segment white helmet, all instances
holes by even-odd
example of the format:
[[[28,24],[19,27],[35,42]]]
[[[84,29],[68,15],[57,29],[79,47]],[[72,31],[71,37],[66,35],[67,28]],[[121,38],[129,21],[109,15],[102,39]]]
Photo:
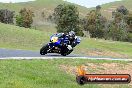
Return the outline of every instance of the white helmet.
[[[70,36],[74,37],[75,36],[75,32],[74,31],[70,31],[69,33],[69,37]]]

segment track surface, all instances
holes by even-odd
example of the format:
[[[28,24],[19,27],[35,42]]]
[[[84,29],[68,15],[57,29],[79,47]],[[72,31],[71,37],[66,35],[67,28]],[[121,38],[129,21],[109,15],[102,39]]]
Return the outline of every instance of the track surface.
[[[8,57],[6,58],[11,57],[64,57],[66,56],[62,56],[59,54],[55,54],[54,53],[50,54],[52,53],[44,55],[40,55],[39,51],[23,50],[19,50],[7,49],[0,49],[0,58],[3,58]],[[65,57],[81,57],[83,56],[79,55],[71,54],[69,55]]]
[[[88,56],[73,54],[71,54],[67,56],[62,56],[58,54],[48,54],[41,56],[43,55],[40,55],[39,51],[24,50],[20,50],[6,49],[0,49],[0,59],[39,59],[37,58],[42,59],[54,59],[65,58],[69,59],[68,58],[72,59],[70,58],[75,59],[79,58],[82,59],[94,59],[103,60],[101,59],[106,60],[117,60],[128,61],[132,61],[132,59],[124,59],[116,58],[112,58],[104,57],[106,58],[98,57]]]

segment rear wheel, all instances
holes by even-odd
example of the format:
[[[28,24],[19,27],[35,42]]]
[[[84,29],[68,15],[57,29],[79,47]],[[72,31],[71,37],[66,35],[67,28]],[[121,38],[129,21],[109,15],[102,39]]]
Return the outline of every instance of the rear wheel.
[[[47,54],[48,46],[48,44],[44,45],[40,50],[40,54],[43,55]]]

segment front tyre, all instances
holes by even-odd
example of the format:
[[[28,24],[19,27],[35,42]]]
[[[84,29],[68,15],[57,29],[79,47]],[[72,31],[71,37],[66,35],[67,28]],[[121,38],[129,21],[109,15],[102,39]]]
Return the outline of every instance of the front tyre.
[[[40,54],[43,55],[47,54],[48,46],[49,48],[48,44],[44,45],[40,50]]]
[[[66,56],[68,54],[66,53],[61,53],[62,56]]]
[[[67,54],[68,55],[72,53],[73,49],[71,50],[69,50]]]
[[[63,48],[61,51],[61,55],[64,56],[66,56],[68,51],[67,48]]]
[[[66,47],[64,47],[61,52],[61,55],[64,56],[68,55],[74,50],[72,49],[70,50]]]

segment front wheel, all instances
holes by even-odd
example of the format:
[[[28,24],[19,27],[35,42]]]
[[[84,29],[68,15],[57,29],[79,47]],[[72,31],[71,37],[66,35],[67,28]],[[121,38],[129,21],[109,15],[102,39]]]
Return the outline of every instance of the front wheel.
[[[73,50],[69,50],[69,51],[61,53],[62,56],[65,56],[70,54]]]
[[[66,53],[61,53],[62,56],[66,56],[68,54]]]
[[[40,50],[40,54],[43,55],[47,54],[48,46],[48,44],[44,45]]]
[[[71,50],[69,50],[67,54],[68,55],[72,53],[73,49]]]
[[[66,49],[68,48],[63,48],[61,54],[63,56],[69,55],[73,50],[74,49],[70,50]]]
[[[64,56],[69,55],[67,54],[68,50],[66,47],[65,47],[64,46],[61,50],[61,55]]]

